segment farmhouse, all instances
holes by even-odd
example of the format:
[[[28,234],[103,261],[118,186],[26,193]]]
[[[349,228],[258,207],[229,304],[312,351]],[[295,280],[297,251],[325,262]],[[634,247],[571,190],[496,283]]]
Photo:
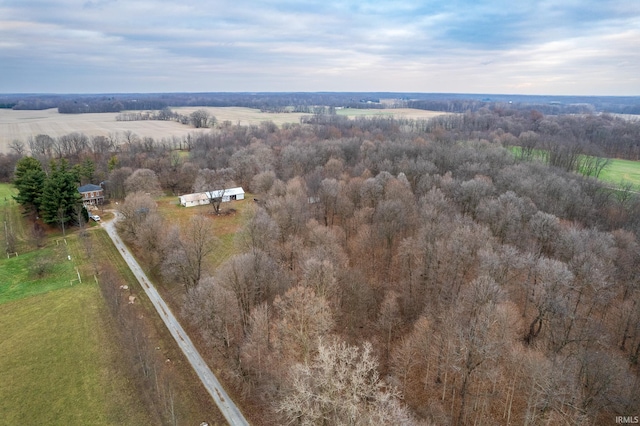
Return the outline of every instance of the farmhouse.
[[[243,200],[245,192],[242,187],[238,187],[221,190],[217,190],[199,193],[187,194],[178,197],[181,205],[185,207],[189,207],[207,204],[209,204],[212,198],[222,198],[222,202],[227,202],[235,200]]]
[[[104,191],[102,187],[98,185],[91,184],[87,184],[78,188],[78,190],[82,196],[82,201],[84,205],[93,205],[102,204],[104,200]]]

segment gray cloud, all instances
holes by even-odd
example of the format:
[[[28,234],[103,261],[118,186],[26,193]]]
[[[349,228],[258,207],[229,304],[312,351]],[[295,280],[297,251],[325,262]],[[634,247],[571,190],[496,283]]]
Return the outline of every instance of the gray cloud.
[[[536,1],[532,2],[451,0],[415,2],[367,1],[347,2],[247,1],[79,0],[33,1],[0,0],[0,92],[236,91],[405,91],[639,95],[640,83],[636,75],[640,65],[640,3],[624,1]]]

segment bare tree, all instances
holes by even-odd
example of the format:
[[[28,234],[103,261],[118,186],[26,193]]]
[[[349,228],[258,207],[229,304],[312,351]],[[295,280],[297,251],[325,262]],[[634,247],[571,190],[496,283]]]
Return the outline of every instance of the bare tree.
[[[18,140],[14,140],[9,144],[9,148],[15,152],[15,154],[21,157],[25,155],[26,153],[26,149],[25,145],[22,141]]]
[[[213,208],[215,214],[220,214],[220,207],[224,197],[226,189],[235,186],[233,179],[234,169],[227,168],[218,170],[204,169],[199,171],[194,183],[194,191],[206,193]]]
[[[385,351],[386,357],[388,360],[390,351],[393,332],[397,331],[397,327],[401,324],[401,320],[398,301],[398,296],[395,292],[391,291],[386,294],[381,306],[377,324],[379,328],[385,336]]]
[[[184,228],[180,229],[178,238],[173,238],[168,241],[167,257],[163,265],[163,269],[167,275],[177,277],[187,289],[195,287],[199,282],[202,276],[205,258],[215,250],[220,242],[214,233],[212,220],[202,215],[191,216],[189,223]]]
[[[343,342],[330,345],[319,344],[317,355],[311,363],[296,365],[290,374],[290,386],[277,404],[277,411],[282,414],[286,422],[298,421],[302,424],[314,425],[331,424],[387,424],[406,425],[413,424],[413,420],[405,408],[399,402],[400,394],[393,388],[386,385],[379,377],[376,361],[372,353],[372,346],[368,343],[364,344],[362,350],[355,346],[349,346]]]
[[[208,111],[204,109],[198,109],[190,114],[190,120],[192,124],[195,128],[205,128],[210,126],[211,117]],[[215,123],[215,116],[212,121]]]
[[[34,137],[30,137],[28,140],[29,150],[30,148],[31,155],[39,160],[44,164],[48,163],[48,160],[52,158],[52,153],[55,142],[53,138],[48,135],[39,134]]]
[[[332,328],[334,324],[330,308],[324,297],[316,295],[310,287],[297,286],[288,290],[282,297],[276,296],[273,305],[278,318],[275,326],[276,332],[276,347],[286,360],[308,363],[311,355],[316,351],[318,343]]]
[[[147,193],[152,196],[159,196],[162,192],[158,178],[155,172],[149,169],[137,169],[125,180],[124,185],[127,194],[138,192]]]
[[[133,171],[130,167],[123,167],[112,170],[109,176],[107,183],[106,181],[105,189],[107,194],[109,198],[114,199],[124,199],[127,194],[125,188],[125,183],[128,177],[130,177]]]
[[[134,241],[138,238],[142,223],[146,220],[149,215],[157,214],[157,207],[155,202],[149,195],[139,192],[134,192],[126,196],[124,203],[120,207],[119,212],[124,218],[118,222],[118,228],[125,238]]]
[[[275,246],[274,242],[278,241],[280,237],[280,231],[277,224],[267,213],[263,208],[259,207],[248,213],[252,215],[240,232],[236,234],[236,243],[242,252],[249,251],[253,252],[262,251],[271,254],[275,251]]]
[[[188,290],[186,296],[183,311],[191,322],[199,331],[208,343],[221,352],[225,356],[229,355],[229,350],[235,345],[239,345],[242,332],[240,325],[240,314],[232,292],[217,283],[215,279],[211,277],[202,278],[198,285]]]
[[[270,256],[260,251],[254,251],[249,253],[233,256],[217,269],[215,276],[219,283],[234,294],[237,305],[241,314],[242,333],[246,335],[249,329],[251,312],[253,308],[267,301],[272,301],[275,296],[284,292],[289,286],[291,279]]]

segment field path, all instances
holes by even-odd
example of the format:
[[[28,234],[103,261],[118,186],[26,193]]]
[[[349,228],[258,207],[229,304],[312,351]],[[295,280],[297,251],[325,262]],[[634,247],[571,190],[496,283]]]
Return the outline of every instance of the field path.
[[[144,290],[177,343],[196,372],[201,381],[216,403],[222,413],[230,425],[245,425],[249,424],[240,411],[225,391],[216,377],[207,365],[180,324],[140,266],[118,235],[114,227],[118,216],[116,212],[116,219],[102,224],[102,225]]]

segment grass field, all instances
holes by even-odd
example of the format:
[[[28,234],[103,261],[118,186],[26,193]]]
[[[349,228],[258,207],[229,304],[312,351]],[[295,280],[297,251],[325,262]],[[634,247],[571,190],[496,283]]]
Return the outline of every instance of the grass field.
[[[17,257],[5,258],[0,261],[0,304],[30,296],[48,292],[70,285],[70,280],[77,279],[74,263],[67,259],[66,248],[63,241],[62,245],[54,245],[22,254]],[[41,271],[39,275],[36,270]]]
[[[127,122],[115,120],[117,113],[85,114],[59,114],[56,109],[52,109],[40,111],[17,111],[0,109],[0,152],[7,153],[9,150],[8,145],[14,140],[20,140],[26,144],[29,137],[41,134],[46,134],[52,137],[57,137],[74,132],[81,132],[88,136],[120,134],[130,130],[141,137],[147,136],[160,139],[175,136],[181,137],[197,130],[191,127],[174,122],[162,121],[135,121]]]
[[[101,319],[102,301],[97,286],[86,283],[72,287],[62,285],[58,290],[25,298],[2,304],[0,311],[0,328],[2,334],[0,366],[0,424],[13,425],[21,424],[74,425],[149,424],[124,378],[114,370],[111,358],[113,350],[108,332],[109,326]]]
[[[133,425],[150,423],[125,377],[118,373],[114,360],[117,348],[110,333],[110,325],[106,318],[103,300],[92,276],[83,271],[84,281],[71,283],[77,277],[75,260],[81,261],[81,248],[75,234],[67,237],[67,244],[49,241],[47,247],[7,259],[0,259],[0,408],[0,425],[26,424],[93,425],[128,424]],[[34,268],[43,259],[48,265],[40,277],[34,277]]]
[[[599,176],[599,179],[603,181],[608,182],[614,185],[629,184],[636,190],[640,190],[640,161],[636,161],[617,159],[610,159],[608,164],[602,171]],[[535,159],[544,160],[545,154],[544,150],[535,150],[533,154]],[[508,148],[516,157],[520,152],[520,147],[516,146],[513,146]]]
[[[345,108],[341,109],[337,109],[335,114],[350,117],[373,117],[375,116],[405,118],[410,119],[428,119],[436,116],[448,114],[443,112],[422,110],[407,108],[383,109],[366,109]]]
[[[26,239],[26,233],[21,212],[16,201],[12,197],[17,194],[17,190],[11,185],[3,183],[0,183],[0,221],[3,227],[0,231],[0,242],[4,249],[6,242],[6,230],[11,230],[18,239],[18,250],[21,251],[25,245],[24,242]],[[7,225],[7,229],[4,229],[4,221]],[[2,250],[2,255],[4,255],[4,250]]]
[[[600,176],[600,179],[617,185],[621,183],[631,183],[636,190],[640,190],[640,162],[636,161],[616,159],[611,159],[609,164],[603,171]]]

